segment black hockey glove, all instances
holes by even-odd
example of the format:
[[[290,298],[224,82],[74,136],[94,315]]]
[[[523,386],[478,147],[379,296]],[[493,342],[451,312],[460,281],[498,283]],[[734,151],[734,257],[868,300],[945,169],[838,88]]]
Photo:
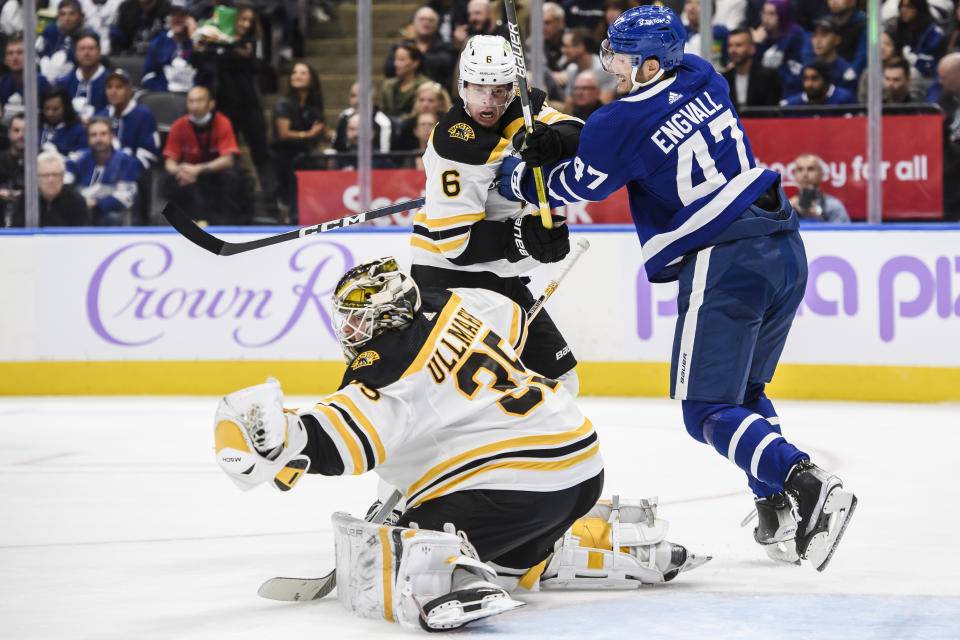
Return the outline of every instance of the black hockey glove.
[[[516,262],[528,256],[542,263],[551,263],[561,261],[570,251],[569,230],[563,217],[553,215],[554,229],[546,229],[541,222],[539,215],[525,215],[516,219],[512,225],[513,236],[509,241],[505,251],[506,257],[510,262]]]
[[[543,166],[555,163],[563,159],[564,155],[562,137],[559,131],[553,127],[540,122],[535,122],[534,131],[528,136],[524,126],[513,136],[512,143],[514,147],[520,154],[522,160],[531,166]]]

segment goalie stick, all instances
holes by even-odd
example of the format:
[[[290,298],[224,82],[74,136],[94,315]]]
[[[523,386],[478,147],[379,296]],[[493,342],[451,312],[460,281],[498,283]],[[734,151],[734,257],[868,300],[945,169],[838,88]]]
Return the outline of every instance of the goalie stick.
[[[324,576],[317,578],[300,578],[278,577],[269,579],[262,584],[258,590],[258,595],[264,598],[282,601],[304,601],[321,599],[330,593],[336,586],[336,568]],[[527,313],[527,322],[532,321],[540,311],[546,301],[556,290],[571,268],[589,247],[589,242],[584,238],[580,238],[566,259],[555,278],[551,280],[542,294]],[[399,491],[394,492],[385,502],[369,521],[381,525],[402,497]]]
[[[349,215],[341,218],[254,240],[236,243],[228,242],[214,236],[199,226],[179,207],[170,201],[161,212],[171,225],[183,236],[195,244],[217,255],[228,256],[291,240],[302,238],[311,235],[355,225],[371,220],[393,214],[403,212],[423,206],[425,199],[419,198],[398,203],[381,208]]]

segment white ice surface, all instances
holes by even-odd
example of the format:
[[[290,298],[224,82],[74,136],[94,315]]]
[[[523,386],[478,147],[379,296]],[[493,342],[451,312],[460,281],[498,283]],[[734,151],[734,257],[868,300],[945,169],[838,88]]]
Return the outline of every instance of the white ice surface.
[[[277,603],[256,597],[260,582],[275,575],[318,576],[334,566],[329,514],[338,509],[362,515],[375,495],[376,476],[340,478],[307,477],[287,495],[265,487],[243,494],[216,468],[212,448],[213,398],[0,398],[0,639],[228,640],[282,638],[411,638],[420,634],[386,622],[353,618],[333,596],[311,603]],[[855,490],[861,502],[841,547],[826,572],[772,564],[739,523],[753,505],[742,475],[711,449],[688,438],[681,424],[679,404],[665,400],[584,398],[581,405],[597,427],[607,470],[605,495],[660,496],[662,516],[671,521],[670,539],[715,557],[711,563],[668,584],[630,592],[554,592],[526,596],[529,606],[456,634],[502,638],[684,638],[699,639],[960,638],[960,483],[955,463],[960,411],[957,404],[926,405],[777,402],[786,436]],[[310,398],[288,398],[287,406],[306,406]]]

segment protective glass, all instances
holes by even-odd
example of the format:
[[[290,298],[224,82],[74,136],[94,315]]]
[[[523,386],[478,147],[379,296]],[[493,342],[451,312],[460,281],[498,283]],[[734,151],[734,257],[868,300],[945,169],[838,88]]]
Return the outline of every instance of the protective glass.
[[[465,102],[476,105],[486,107],[503,107],[510,103],[515,95],[514,84],[509,84],[491,85],[467,84],[463,87],[462,96]]]

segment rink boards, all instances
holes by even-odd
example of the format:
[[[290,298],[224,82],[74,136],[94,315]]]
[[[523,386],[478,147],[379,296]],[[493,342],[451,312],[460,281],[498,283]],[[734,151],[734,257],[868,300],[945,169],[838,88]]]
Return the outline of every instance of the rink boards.
[[[162,228],[108,232],[6,232],[0,235],[0,289],[4,303],[0,308],[0,393],[9,395],[64,394],[219,394],[275,375],[289,393],[315,394],[333,389],[343,372],[341,355],[329,322],[328,297],[340,275],[359,260],[394,254],[404,266],[409,263],[409,229],[342,230],[230,257],[214,256]],[[807,289],[773,384],[779,397],[826,399],[928,401],[960,400],[960,225],[864,226],[804,228],[810,273]],[[643,274],[639,244],[631,227],[573,227],[593,244],[547,305],[580,361],[581,394],[663,396],[668,390],[669,361],[676,313],[676,284],[650,285]],[[213,231],[233,242],[280,232],[276,228]],[[541,266],[531,286],[539,294],[556,267]]]

